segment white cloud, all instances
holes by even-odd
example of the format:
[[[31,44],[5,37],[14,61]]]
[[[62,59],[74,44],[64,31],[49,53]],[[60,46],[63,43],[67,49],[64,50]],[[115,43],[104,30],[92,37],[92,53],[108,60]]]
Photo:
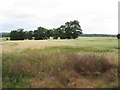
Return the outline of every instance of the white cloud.
[[[16,29],[21,27],[27,30],[35,30],[38,26],[42,26],[48,28],[56,28],[63,24],[67,21],[75,20],[79,20],[83,30],[83,33],[98,33],[117,34],[118,32],[117,26],[118,12],[118,1],[116,0],[2,0],[0,4],[0,26],[2,31],[9,31],[13,29]]]

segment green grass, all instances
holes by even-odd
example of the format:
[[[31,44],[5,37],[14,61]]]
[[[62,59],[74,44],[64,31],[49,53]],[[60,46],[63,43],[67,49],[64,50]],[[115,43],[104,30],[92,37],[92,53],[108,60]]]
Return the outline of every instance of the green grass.
[[[10,39],[10,37],[3,37],[1,40],[4,41],[9,41]],[[8,38],[8,40],[6,39]]]
[[[8,88],[22,88],[20,87],[34,88],[38,87],[39,88],[45,87],[54,88],[59,87],[57,88],[71,87],[75,88],[76,87],[87,87],[102,88],[117,87],[117,76],[118,54],[118,43],[116,38],[110,38],[112,37],[107,38],[103,37],[99,38],[97,37],[80,37],[80,38],[73,40],[74,39],[68,40],[70,39],[60,40],[51,40],[53,39],[47,40],[33,41],[25,40],[22,42],[16,42],[18,41],[10,42],[5,41],[7,42],[2,43],[3,47],[2,52],[2,58],[3,62],[2,66],[3,82],[3,87]],[[32,49],[29,44],[33,44],[34,46]],[[50,44],[51,46],[48,45]]]

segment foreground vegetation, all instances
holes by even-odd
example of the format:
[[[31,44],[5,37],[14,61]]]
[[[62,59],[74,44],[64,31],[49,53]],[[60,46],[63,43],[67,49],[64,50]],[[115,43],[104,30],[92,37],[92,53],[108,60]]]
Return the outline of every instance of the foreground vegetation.
[[[82,38],[68,40],[70,39],[60,40],[61,39],[55,40],[50,39],[48,40],[40,40],[36,41],[32,40],[16,41],[3,41],[2,44],[3,50],[2,48],[3,68],[3,87],[10,88],[18,88],[22,87],[31,88],[48,88],[46,87],[53,88],[103,88],[108,87],[106,88],[111,88],[118,87],[118,74],[117,70],[118,64],[118,43],[116,38],[107,37],[107,38],[99,37],[101,38],[93,37],[80,37]]]

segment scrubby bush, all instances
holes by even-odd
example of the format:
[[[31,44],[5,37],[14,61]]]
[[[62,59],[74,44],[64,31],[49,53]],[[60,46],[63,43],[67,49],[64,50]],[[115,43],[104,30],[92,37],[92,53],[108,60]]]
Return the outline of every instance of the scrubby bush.
[[[91,75],[92,77],[92,75],[97,76],[106,72],[112,69],[117,68],[117,66],[109,62],[110,61],[106,58],[101,56],[101,57],[93,55],[94,56],[81,56],[81,57],[74,55],[71,56],[75,59],[73,60],[77,60],[74,62],[74,69],[79,73],[85,76],[87,75]]]

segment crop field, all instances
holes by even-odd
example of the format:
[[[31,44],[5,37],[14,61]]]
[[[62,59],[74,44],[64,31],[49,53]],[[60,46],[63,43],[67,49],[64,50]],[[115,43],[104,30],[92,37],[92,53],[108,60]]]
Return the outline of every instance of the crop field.
[[[63,39],[65,40],[59,39],[55,40],[51,39],[47,40],[34,40],[12,41],[7,41],[3,40],[2,43],[2,87],[5,88],[113,88],[118,87],[118,56],[118,42],[117,38],[113,37],[80,37],[76,39]]]

